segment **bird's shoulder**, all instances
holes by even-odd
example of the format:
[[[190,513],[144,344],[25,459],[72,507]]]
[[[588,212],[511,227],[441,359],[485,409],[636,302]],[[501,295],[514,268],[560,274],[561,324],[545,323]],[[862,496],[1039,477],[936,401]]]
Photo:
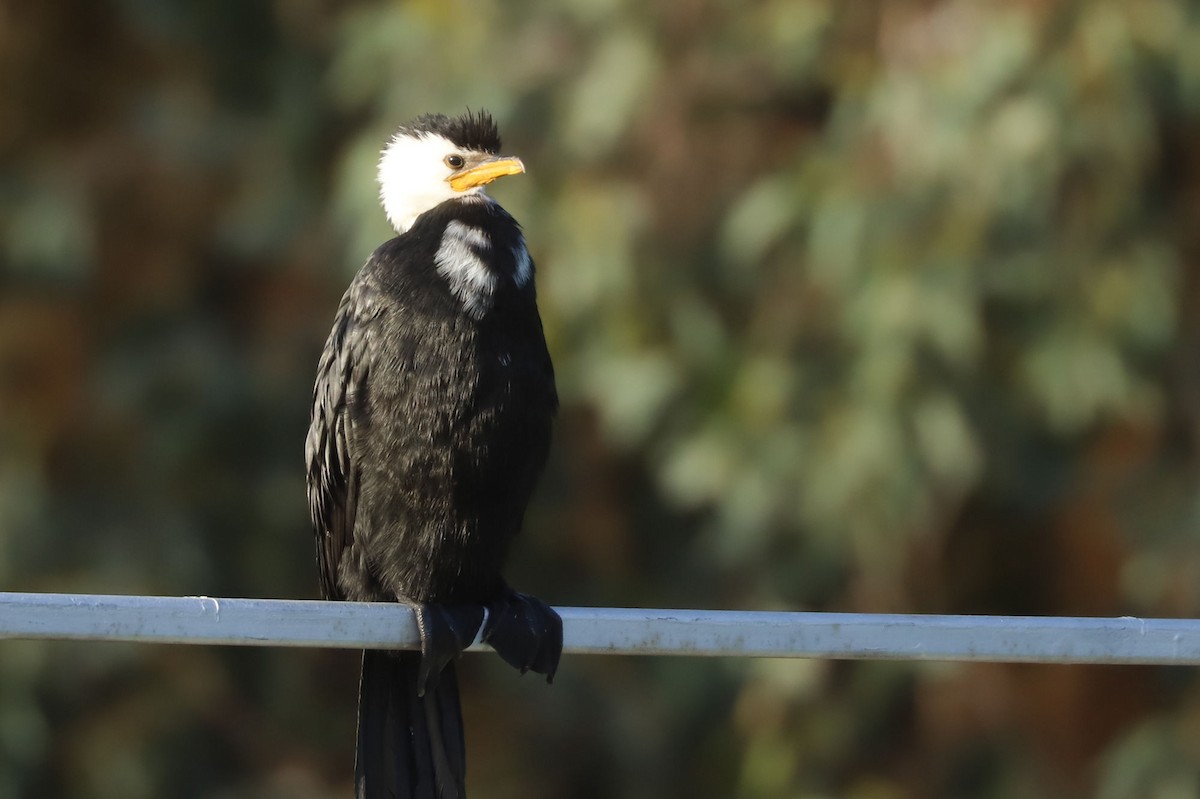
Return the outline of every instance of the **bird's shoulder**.
[[[510,214],[489,198],[448,201],[421,215],[407,231],[381,244],[374,252],[360,275],[360,279],[371,282],[411,311],[453,315],[463,311],[480,320],[508,293],[532,294],[534,267],[520,226]]]
[[[391,303],[385,292],[364,267],[345,292],[339,304],[327,342],[318,365],[318,383],[337,374],[343,382],[351,380],[352,362],[361,359],[369,328],[387,315]]]

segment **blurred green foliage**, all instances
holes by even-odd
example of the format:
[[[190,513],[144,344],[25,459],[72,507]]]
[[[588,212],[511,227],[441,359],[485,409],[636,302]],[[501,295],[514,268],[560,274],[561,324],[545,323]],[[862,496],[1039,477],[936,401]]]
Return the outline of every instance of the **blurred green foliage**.
[[[316,586],[300,459],[314,364],[344,284],[389,230],[375,198],[374,162],[392,127],[422,112],[488,107],[531,172],[494,190],[527,229],[564,402],[553,458],[512,567],[512,582],[560,604],[1200,616],[1200,7],[1185,0],[1057,0],[1041,3],[860,0],[476,2],[0,2],[0,585],[17,590],[314,597]],[[568,658],[552,690],[481,657],[464,664],[473,797],[1082,797],[1194,797],[1200,784],[1200,684],[1189,670],[981,665]],[[356,663],[349,653],[7,642],[0,645],[0,797],[348,797]]]

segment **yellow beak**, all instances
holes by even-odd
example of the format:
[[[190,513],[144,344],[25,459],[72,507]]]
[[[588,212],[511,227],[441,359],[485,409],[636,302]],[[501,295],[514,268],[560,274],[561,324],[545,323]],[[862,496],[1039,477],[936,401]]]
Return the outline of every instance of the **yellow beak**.
[[[448,180],[452,188],[456,191],[464,191],[485,185],[503,176],[524,173],[525,169],[523,163],[519,158],[511,157],[495,157],[487,160],[453,174]]]

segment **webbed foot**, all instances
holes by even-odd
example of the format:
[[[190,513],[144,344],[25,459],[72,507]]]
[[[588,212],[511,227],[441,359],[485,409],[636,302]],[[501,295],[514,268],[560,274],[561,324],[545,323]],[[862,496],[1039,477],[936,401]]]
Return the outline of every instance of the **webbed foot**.
[[[546,675],[548,682],[552,682],[559,663],[563,642],[563,631],[561,618],[552,608],[537,598],[508,589],[499,597],[488,605],[488,615],[482,631],[482,641],[492,646],[505,662],[524,673],[530,671]]]
[[[481,605],[461,604],[423,603],[413,605],[421,641],[421,663],[417,681],[418,696],[424,696],[426,688],[436,685],[437,679],[446,665],[459,657],[465,648],[473,642],[483,621],[483,609]]]

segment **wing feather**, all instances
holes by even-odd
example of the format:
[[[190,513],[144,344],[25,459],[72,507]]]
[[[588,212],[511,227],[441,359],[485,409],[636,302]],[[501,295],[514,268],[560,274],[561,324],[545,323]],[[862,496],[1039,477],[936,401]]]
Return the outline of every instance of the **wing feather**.
[[[352,543],[358,498],[358,467],[355,461],[352,404],[364,392],[370,369],[369,329],[380,315],[382,306],[374,287],[357,278],[341,300],[328,341],[319,360],[305,451],[307,486],[310,512],[316,537],[316,548],[322,595],[329,600],[345,598],[338,584],[339,563],[344,552]]]

